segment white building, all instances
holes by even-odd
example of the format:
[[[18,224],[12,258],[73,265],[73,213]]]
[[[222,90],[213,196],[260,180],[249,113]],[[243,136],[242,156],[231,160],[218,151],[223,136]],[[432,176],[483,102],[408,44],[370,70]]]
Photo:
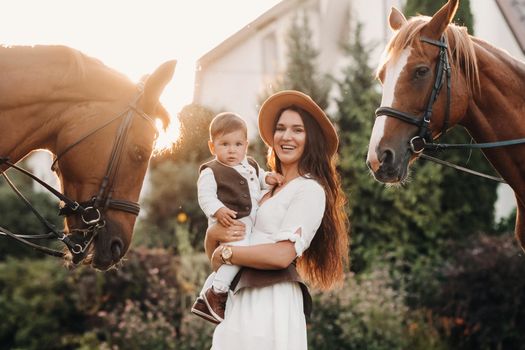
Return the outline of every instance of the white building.
[[[371,0],[379,6],[370,6],[370,1],[356,0],[284,0],[243,28],[200,58],[198,62],[195,81],[194,102],[207,106],[215,110],[232,110],[248,119],[250,136],[256,135],[256,116],[259,108],[258,97],[286,68],[286,37],[293,19],[306,13],[313,36],[312,40],[319,52],[318,62],[320,71],[339,76],[342,65],[343,54],[340,48],[340,43],[348,40],[349,26],[355,18],[365,25],[363,32],[365,42],[379,41],[377,59],[379,59],[380,47],[384,46],[390,35],[385,19],[392,4],[399,7],[401,0]]]
[[[259,107],[258,100],[265,87],[284,71],[286,64],[286,35],[292,20],[298,14],[307,13],[311,30],[313,34],[312,41],[319,51],[319,71],[339,77],[344,58],[338,44],[348,38],[349,32],[358,21],[363,25],[363,39],[365,43],[377,44],[377,48],[372,54],[372,66],[378,63],[383,49],[391,34],[386,18],[392,6],[401,9],[407,0],[284,0],[253,21],[200,58],[197,64],[195,83],[194,102],[216,110],[231,110],[243,116],[247,121],[251,138],[257,133],[256,118]],[[507,51],[518,58],[524,59],[524,48],[519,45],[525,43],[525,25],[520,20],[525,10],[524,1],[507,0],[477,0],[469,2],[475,20],[474,27],[475,35]],[[502,185],[499,189],[499,199],[496,205],[496,217],[506,216],[515,206],[515,200],[510,186]],[[514,31],[509,27],[514,22]]]

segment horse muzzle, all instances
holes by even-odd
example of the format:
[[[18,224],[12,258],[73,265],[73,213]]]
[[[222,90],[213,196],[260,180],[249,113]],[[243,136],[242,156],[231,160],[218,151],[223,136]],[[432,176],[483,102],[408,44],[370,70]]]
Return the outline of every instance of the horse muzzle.
[[[91,262],[92,267],[101,270],[107,270],[116,264],[118,264],[129,248],[129,242],[127,245],[123,238],[126,237],[124,230],[120,224],[115,221],[107,220],[105,226],[100,229],[94,242],[94,247]]]
[[[407,151],[400,155],[399,152],[387,148],[385,149],[378,150],[377,154],[377,158],[367,159],[367,165],[376,180],[383,183],[398,183],[402,182],[407,178],[409,162],[411,157],[411,153]]]

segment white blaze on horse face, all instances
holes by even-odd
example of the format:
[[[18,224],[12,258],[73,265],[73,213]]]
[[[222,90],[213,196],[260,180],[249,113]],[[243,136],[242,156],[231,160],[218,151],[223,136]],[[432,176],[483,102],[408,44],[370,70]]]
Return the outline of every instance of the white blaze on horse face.
[[[403,50],[396,61],[387,63],[385,69],[386,72],[383,84],[383,92],[381,104],[382,107],[392,107],[394,100],[395,87],[402,72],[407,63],[411,49],[408,48]],[[376,118],[373,128],[368,151],[367,160],[374,172],[378,170],[381,164],[377,152],[377,148],[384,134],[387,117],[383,115]]]

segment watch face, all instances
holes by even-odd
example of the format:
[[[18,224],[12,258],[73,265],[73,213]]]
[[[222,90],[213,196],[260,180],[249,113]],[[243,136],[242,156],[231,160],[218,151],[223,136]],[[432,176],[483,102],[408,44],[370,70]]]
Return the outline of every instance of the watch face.
[[[221,253],[221,254],[224,259],[228,259],[232,256],[232,252],[231,248],[228,247],[224,247]]]

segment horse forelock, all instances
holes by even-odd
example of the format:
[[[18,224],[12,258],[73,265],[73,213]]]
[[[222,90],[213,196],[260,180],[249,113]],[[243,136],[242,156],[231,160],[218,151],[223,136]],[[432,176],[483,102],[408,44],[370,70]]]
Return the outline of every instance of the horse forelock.
[[[473,41],[467,31],[466,27],[450,24],[445,31],[445,38],[448,45],[447,52],[452,66],[461,67],[464,74],[467,85],[467,89],[472,92],[479,91],[479,70]],[[376,78],[389,60],[397,60],[404,49],[410,46],[417,52],[422,53],[427,49],[425,43],[417,39],[421,31],[431,18],[427,16],[414,16],[400,30],[396,32],[387,45],[384,51],[382,60],[377,69]]]

